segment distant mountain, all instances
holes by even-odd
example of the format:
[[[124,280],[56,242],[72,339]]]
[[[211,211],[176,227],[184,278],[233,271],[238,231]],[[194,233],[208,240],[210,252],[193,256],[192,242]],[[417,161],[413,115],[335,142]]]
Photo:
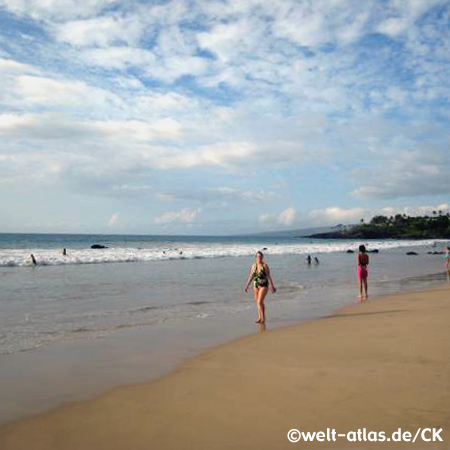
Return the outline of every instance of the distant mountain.
[[[297,238],[305,237],[309,237],[314,234],[319,234],[333,232],[333,231],[346,229],[346,226],[340,224],[336,226],[319,227],[315,227],[299,229],[292,230],[274,231],[264,232],[253,234],[253,236],[276,237],[293,237],[291,238],[299,237]]]

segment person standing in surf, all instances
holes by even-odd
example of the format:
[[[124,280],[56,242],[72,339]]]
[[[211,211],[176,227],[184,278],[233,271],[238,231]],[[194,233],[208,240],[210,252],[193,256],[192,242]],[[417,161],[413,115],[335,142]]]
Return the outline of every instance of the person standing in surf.
[[[446,262],[445,264],[446,268],[446,272],[449,277],[450,275],[450,246],[447,246],[444,251],[444,258]]]
[[[255,256],[255,262],[251,267],[245,290],[247,292],[250,285],[253,281],[254,290],[253,288],[255,302],[257,302],[258,318],[255,322],[261,324],[265,322],[265,307],[264,302],[268,292],[269,286],[274,294],[276,291],[271,275],[269,267],[264,261],[264,256],[262,252],[258,251]]]
[[[368,299],[368,282],[367,284],[368,275],[369,257],[366,251],[366,247],[363,245],[359,245],[359,252],[357,256],[357,271],[359,290],[359,300]]]

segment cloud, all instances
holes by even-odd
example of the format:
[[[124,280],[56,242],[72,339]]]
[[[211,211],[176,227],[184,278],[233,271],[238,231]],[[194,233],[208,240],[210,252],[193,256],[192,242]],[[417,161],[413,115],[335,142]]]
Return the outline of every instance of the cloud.
[[[119,97],[106,90],[90,86],[83,82],[75,81],[62,81],[50,78],[26,75],[22,75],[16,78],[14,90],[17,96],[21,98],[23,104],[27,104],[29,108],[36,105],[47,109],[52,106],[61,107],[67,106],[86,109],[91,105],[96,108],[106,108],[115,104],[120,105],[122,102]]]
[[[160,120],[154,123],[148,123],[140,121],[93,121],[76,120],[62,115],[50,114],[0,114],[0,136],[4,136],[14,138],[44,140],[63,139],[71,138],[75,140],[96,139],[114,141],[125,145],[131,141],[148,141],[166,139],[179,139],[181,135],[180,124],[169,118]]]
[[[211,187],[183,189],[171,188],[163,190],[147,184],[117,184],[112,187],[112,194],[115,196],[122,196],[126,198],[145,198],[152,197],[164,202],[171,202],[182,201],[197,202],[212,208],[221,208],[225,206],[235,206],[238,204],[249,204],[269,202],[276,199],[276,195],[273,191],[245,189],[224,186],[218,187]]]
[[[391,37],[396,37],[400,34],[412,28],[415,22],[429,10],[437,6],[446,4],[447,0],[414,0],[402,1],[396,0],[389,3],[389,13],[393,15],[393,17],[389,17],[379,23],[376,30]]]
[[[110,227],[116,224],[118,221],[120,217],[120,214],[116,212],[117,213],[113,213],[108,222],[108,226]]]
[[[115,46],[117,47],[97,48],[83,50],[78,57],[85,63],[92,66],[97,66],[108,69],[112,69],[123,70],[134,67],[141,68],[150,67],[156,65],[156,55],[151,51],[146,49],[126,46]]]
[[[298,215],[297,210],[293,207],[289,207],[278,214],[270,213],[263,213],[258,216],[258,223],[266,228],[275,227],[273,226],[291,227],[296,224],[298,219]]]
[[[224,187],[215,187],[193,190],[177,190],[167,191],[163,193],[170,196],[174,199],[179,199],[192,200],[206,203],[212,205],[231,205],[237,202],[245,202],[249,203],[256,202],[267,202],[272,200],[275,196],[273,192],[262,190],[242,189],[231,187]]]
[[[291,207],[289,208],[288,208],[282,212],[280,214],[277,219],[279,223],[283,226],[291,226],[295,223],[297,216],[297,212],[295,208]]]
[[[324,209],[312,210],[307,213],[307,218],[313,225],[322,226],[328,225],[333,226],[340,224],[354,224],[358,223],[363,219],[368,222],[372,217],[377,215],[394,216],[397,214],[405,214],[411,216],[431,215],[435,212],[440,211],[444,213],[450,211],[450,206],[446,203],[435,205],[415,205],[400,207],[389,206],[381,208],[373,208],[375,209],[357,207],[353,208],[330,207]]]
[[[450,158],[446,149],[421,148],[404,151],[398,151],[393,155],[387,155],[385,160],[370,173],[363,171],[357,173],[357,179],[360,186],[352,192],[355,197],[368,198],[391,199],[402,197],[412,197],[416,196],[450,194],[450,179],[448,175],[448,168],[450,164]]]
[[[169,170],[170,169],[188,169],[198,167],[209,167],[207,166],[229,168],[241,161],[245,161],[257,151],[252,143],[240,142],[234,143],[222,143],[203,146],[193,151],[175,152],[166,152],[157,154],[156,165],[161,169]],[[144,156],[154,160],[155,154],[153,149],[144,152]]]
[[[342,208],[335,206],[337,207],[331,207],[309,211],[307,214],[308,219],[313,223],[317,225],[336,225],[342,223],[346,224],[359,222],[361,218],[367,219],[370,213],[365,209],[360,207],[352,208]]]
[[[78,17],[89,17],[99,13],[104,9],[120,2],[116,0],[85,0],[82,2],[75,0],[48,0],[44,1],[40,0],[0,0],[0,6],[18,15],[30,17],[37,20],[43,20],[47,21],[56,20],[65,20]]]
[[[124,201],[136,194],[149,222],[156,212],[142,200],[150,194],[156,203],[172,203],[175,211],[192,208],[192,201],[205,205],[239,203],[248,205],[230,214],[235,218],[257,216],[250,203],[277,200],[281,205],[348,204],[340,197],[349,196],[356,209],[318,212],[307,220],[353,219],[359,208],[369,211],[376,199],[395,208],[406,197],[447,195],[450,191],[448,168],[450,77],[450,4],[442,0],[365,0],[319,0],[312,2],[259,0],[132,2],[109,0],[45,0],[0,0],[2,27],[0,34],[0,109],[0,169],[2,186],[28,182],[31,189],[42,186],[114,197]],[[297,225],[305,218],[288,207],[285,213],[273,212],[261,216],[261,224],[283,227]],[[272,193],[268,187],[282,179],[289,187]],[[301,196],[313,176],[316,189],[306,198]]]
[[[193,209],[185,208],[179,211],[173,211],[165,213],[158,217],[154,218],[154,223],[159,224],[166,224],[176,222],[186,223],[190,223],[194,221],[197,215],[201,212],[201,208]]]
[[[115,15],[107,16],[82,20],[71,21],[59,24],[55,27],[54,32],[57,40],[63,42],[76,46],[81,47],[93,46],[104,47],[115,44],[137,45],[144,30],[144,25],[138,16],[130,16],[126,17]]]
[[[4,76],[15,74],[30,73],[39,73],[40,69],[31,65],[22,63],[9,58],[0,58],[0,72]]]
[[[406,206],[402,208],[388,207],[383,208],[380,210],[380,214],[391,216],[398,214],[405,214],[411,216],[422,216],[433,215],[433,213],[438,212],[446,213],[450,211],[450,205],[446,203],[435,205],[426,205]]]

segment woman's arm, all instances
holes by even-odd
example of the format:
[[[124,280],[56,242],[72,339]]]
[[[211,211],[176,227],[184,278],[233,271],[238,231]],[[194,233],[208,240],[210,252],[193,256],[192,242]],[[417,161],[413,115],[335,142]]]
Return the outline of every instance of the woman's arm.
[[[272,280],[270,269],[268,265],[266,265],[266,269],[267,275],[270,285],[272,289],[272,292],[275,293],[276,291],[276,289],[273,282],[273,278]]]
[[[254,273],[254,265],[252,265],[250,269],[250,270],[247,282],[245,289],[245,292],[249,291],[248,290],[248,288],[251,283],[253,279]]]

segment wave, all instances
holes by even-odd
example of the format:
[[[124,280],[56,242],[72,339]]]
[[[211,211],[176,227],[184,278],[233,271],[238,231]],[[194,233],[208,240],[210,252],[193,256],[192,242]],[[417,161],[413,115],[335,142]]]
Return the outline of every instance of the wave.
[[[265,246],[254,243],[210,243],[188,244],[185,248],[165,249],[161,246],[148,249],[138,248],[73,249],[68,249],[68,253],[65,257],[56,249],[4,249],[0,251],[0,267],[13,267],[32,266],[30,254],[34,255],[39,266],[50,266],[80,264],[95,264],[163,261],[250,256],[263,247],[266,254],[277,255],[314,254],[340,252],[344,252],[349,249],[356,250],[361,241],[336,242],[328,241],[326,242],[309,242],[287,243]],[[428,240],[418,241],[400,240],[402,241],[371,241],[368,248],[383,250],[404,247],[430,246],[438,242],[445,241]]]

